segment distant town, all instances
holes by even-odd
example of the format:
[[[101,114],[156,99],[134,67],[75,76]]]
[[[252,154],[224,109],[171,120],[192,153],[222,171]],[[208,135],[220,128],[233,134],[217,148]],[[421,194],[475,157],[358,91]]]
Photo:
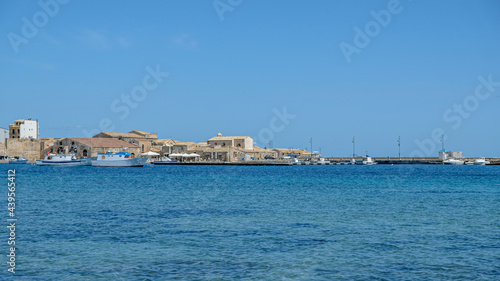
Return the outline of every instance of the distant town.
[[[0,160],[5,160],[10,157],[22,157],[32,161],[43,159],[46,155],[61,154],[73,154],[78,158],[95,157],[99,154],[123,152],[128,152],[134,157],[153,155],[157,158],[167,157],[179,159],[179,163],[212,162],[229,163],[248,162],[288,162],[293,159],[299,164],[352,164],[356,163],[368,164],[442,164],[448,161],[460,161],[464,163],[473,163],[478,159],[472,158],[464,158],[461,152],[454,152],[442,149],[437,157],[359,157],[355,154],[351,157],[324,157],[318,153],[296,148],[275,148],[259,147],[254,144],[254,140],[248,136],[226,136],[219,133],[204,142],[181,141],[172,139],[159,139],[157,133],[135,130],[128,132],[102,132],[90,138],[63,137],[57,138],[39,138],[39,121],[29,118],[16,120],[10,125],[8,129],[0,128]],[[487,164],[500,164],[500,159],[490,158]]]

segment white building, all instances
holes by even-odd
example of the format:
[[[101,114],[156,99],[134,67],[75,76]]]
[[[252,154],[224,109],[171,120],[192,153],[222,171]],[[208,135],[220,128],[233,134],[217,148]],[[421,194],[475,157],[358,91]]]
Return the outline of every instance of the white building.
[[[5,142],[6,139],[9,138],[9,130],[4,128],[0,128],[0,143]]]
[[[37,121],[30,118],[26,120],[22,119],[16,120],[13,125],[12,123],[9,127],[9,138],[33,139],[38,139],[39,137],[39,126],[38,121]]]
[[[439,158],[440,160],[455,159],[459,159],[463,158],[463,156],[462,152],[454,152],[444,149],[440,151],[439,152]]]

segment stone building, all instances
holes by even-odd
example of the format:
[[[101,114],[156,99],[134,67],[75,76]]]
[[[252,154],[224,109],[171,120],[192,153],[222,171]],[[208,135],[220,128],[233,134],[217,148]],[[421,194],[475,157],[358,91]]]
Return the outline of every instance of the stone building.
[[[160,148],[154,148],[154,143],[158,138],[157,133],[151,133],[135,130],[127,133],[115,132],[102,132],[92,137],[95,138],[113,138],[125,141],[135,145],[141,148],[142,153],[150,151],[160,151]]]
[[[253,147],[253,140],[251,137],[245,136],[224,136],[223,137],[221,133],[218,133],[218,135],[208,140],[207,143],[209,147],[233,147],[243,149],[252,149]]]
[[[187,151],[190,151],[196,147],[196,144],[193,142],[175,142],[171,147],[171,153],[174,154],[191,153]]]
[[[111,138],[64,138],[56,141],[53,146],[48,148],[43,151],[44,156],[48,153],[61,154],[61,153],[66,154],[71,152],[75,153],[79,157],[94,157],[98,154],[101,154],[109,152],[129,152],[136,157],[142,153],[140,148],[136,145],[122,140]]]

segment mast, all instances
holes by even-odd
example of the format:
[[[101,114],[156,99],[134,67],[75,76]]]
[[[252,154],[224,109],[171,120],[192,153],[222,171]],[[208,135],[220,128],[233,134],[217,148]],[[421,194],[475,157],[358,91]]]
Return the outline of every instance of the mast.
[[[355,139],[354,135],[352,140],[353,146],[353,158],[357,157],[355,155]]]
[[[401,159],[400,148],[400,136],[398,136],[398,143],[399,155],[399,159]]]
[[[311,147],[311,151],[310,160],[312,160],[313,150],[312,145],[313,147],[313,143],[312,138],[311,136],[310,141]]]

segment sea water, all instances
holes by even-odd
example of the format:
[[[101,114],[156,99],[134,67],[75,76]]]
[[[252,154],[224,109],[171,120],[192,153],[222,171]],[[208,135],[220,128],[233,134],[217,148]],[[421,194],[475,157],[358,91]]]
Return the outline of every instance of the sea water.
[[[0,278],[8,280],[220,280],[416,280],[500,280],[500,166],[463,166],[417,165],[250,167],[230,166],[161,166],[138,168],[50,167],[0,164],[4,185],[2,195],[4,225],[0,244],[2,271]],[[8,273],[9,236],[7,202],[7,169],[16,168],[16,273]]]

